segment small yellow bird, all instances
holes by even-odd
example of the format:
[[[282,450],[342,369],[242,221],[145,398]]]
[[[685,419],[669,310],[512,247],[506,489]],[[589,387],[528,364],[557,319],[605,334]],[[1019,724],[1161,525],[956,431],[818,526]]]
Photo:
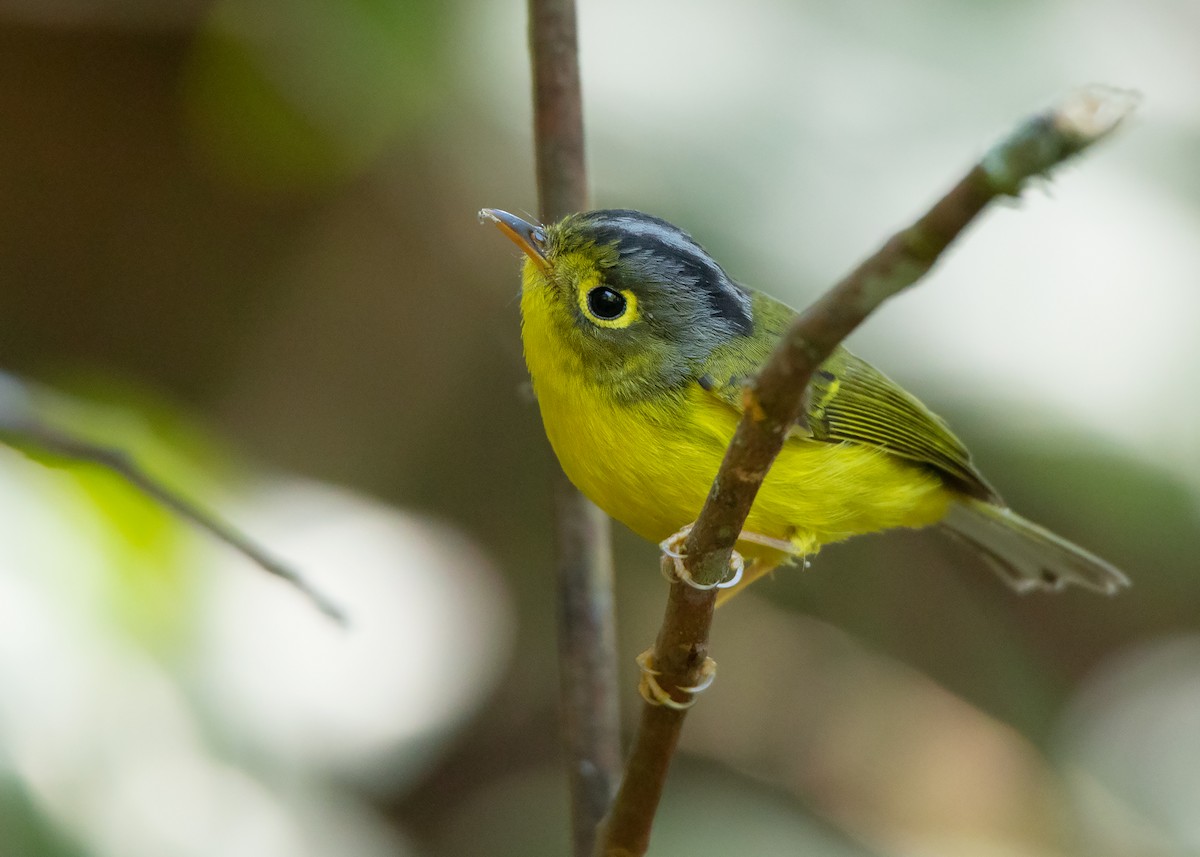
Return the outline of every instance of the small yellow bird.
[[[735,282],[695,240],[671,223],[633,210],[599,210],[570,215],[554,225],[536,225],[501,210],[483,209],[479,217],[493,221],[526,255],[521,303],[524,352],[548,438],[569,480],[603,510],[645,538],[660,542],[695,520],[743,411],[742,387],[753,377],[797,314],[789,306]],[[814,373],[801,421],[792,429],[752,508],[738,544],[739,551],[757,561],[742,583],[749,583],[787,558],[814,555],[822,545],[895,527],[924,527],[936,523],[978,551],[986,563],[1016,590],[1059,589],[1069,582],[1111,595],[1129,582],[1114,566],[1012,512],[973,464],[969,453],[941,419],[871,365],[841,347]]]

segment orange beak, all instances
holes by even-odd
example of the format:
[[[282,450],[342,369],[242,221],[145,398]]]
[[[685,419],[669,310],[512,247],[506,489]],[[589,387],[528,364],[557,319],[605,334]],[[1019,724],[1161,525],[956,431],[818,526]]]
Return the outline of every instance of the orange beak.
[[[532,260],[545,270],[549,270],[550,264],[543,250],[546,238],[545,232],[542,226],[528,222],[503,210],[485,208],[479,211],[480,222],[490,220]]]

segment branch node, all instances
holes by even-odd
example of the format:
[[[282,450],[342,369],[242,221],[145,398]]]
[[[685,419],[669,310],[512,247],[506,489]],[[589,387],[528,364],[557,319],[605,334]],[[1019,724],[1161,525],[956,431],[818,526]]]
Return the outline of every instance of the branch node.
[[[744,410],[751,418],[757,422],[761,422],[765,420],[767,416],[751,386],[745,386],[742,391],[742,401]]]

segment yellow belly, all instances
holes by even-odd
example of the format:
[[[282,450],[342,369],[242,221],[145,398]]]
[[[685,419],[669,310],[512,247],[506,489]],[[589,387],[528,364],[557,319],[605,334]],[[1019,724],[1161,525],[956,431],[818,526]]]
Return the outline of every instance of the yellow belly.
[[[546,432],[565,473],[580,490],[608,514],[648,540],[660,541],[696,519],[738,421],[737,412],[695,384],[677,402],[620,405],[584,381],[570,384],[538,383],[534,377]],[[787,442],[765,481],[745,526],[747,531],[791,542],[796,554],[814,554],[821,545],[857,535],[901,526],[923,527],[943,518],[954,495],[938,477],[897,457],[861,444],[833,444],[796,437]],[[754,556],[765,552],[745,543],[742,552]]]

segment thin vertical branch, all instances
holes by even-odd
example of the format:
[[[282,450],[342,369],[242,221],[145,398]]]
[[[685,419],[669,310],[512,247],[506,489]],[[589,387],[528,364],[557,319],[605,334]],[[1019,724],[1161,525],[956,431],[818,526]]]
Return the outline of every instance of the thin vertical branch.
[[[574,853],[579,857],[592,853],[597,825],[609,808],[621,767],[612,577],[610,524],[608,518],[573,488],[561,471],[556,474],[555,497],[561,703],[565,748],[569,769]],[[537,181],[541,221],[553,223],[567,214],[587,208],[582,111],[575,8],[573,0],[529,0]]]
[[[578,492],[559,470],[555,478],[560,704],[564,743],[570,786],[574,854],[583,857],[592,853],[598,825],[610,808],[621,772],[621,758],[617,679],[610,522],[606,516]]]
[[[912,285],[927,273],[951,242],[996,198],[1018,195],[1028,178],[1046,175],[1051,169],[1111,133],[1137,103],[1129,93],[1093,87],[1074,94],[1056,109],[1032,117],[999,143],[920,219],[894,236],[796,319],[745,394],[746,408],[702,510],[684,545],[685,564],[693,580],[713,584],[726,574],[732,550],[758,490],[801,411],[803,395],[813,373],[839,343],[887,299]],[[686,711],[652,704],[645,705],[624,778],[595,852],[606,857],[630,857],[646,853],[655,814]],[[673,583],[663,624],[653,653],[658,685],[684,704],[691,695],[682,689],[701,685],[715,600],[715,593]]]
[[[530,44],[533,77],[534,131],[538,193],[542,223],[552,223],[571,213],[587,208],[587,187],[584,146],[581,85],[578,61],[578,46],[574,0],[529,0]]]

